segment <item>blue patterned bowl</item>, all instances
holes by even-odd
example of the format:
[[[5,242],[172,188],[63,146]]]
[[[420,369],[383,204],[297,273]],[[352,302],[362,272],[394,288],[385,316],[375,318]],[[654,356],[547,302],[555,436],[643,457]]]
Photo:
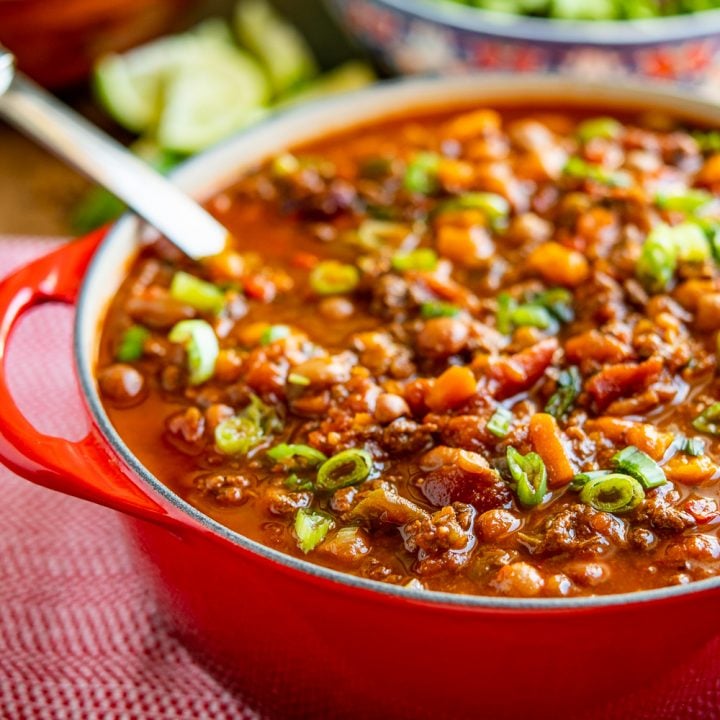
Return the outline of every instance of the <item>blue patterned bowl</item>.
[[[429,0],[326,0],[329,6],[344,27],[388,69],[403,74],[427,72],[460,72],[471,69],[519,72],[532,71],[560,72],[596,80],[610,77],[637,75],[695,86],[704,95],[720,100],[720,9],[695,14],[647,20],[605,22],[582,22],[523,17],[485,11],[448,2],[442,3]]]

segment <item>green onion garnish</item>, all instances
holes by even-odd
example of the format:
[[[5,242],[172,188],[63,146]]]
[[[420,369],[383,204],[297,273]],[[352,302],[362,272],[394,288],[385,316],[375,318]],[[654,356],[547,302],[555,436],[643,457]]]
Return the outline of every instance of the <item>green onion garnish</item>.
[[[689,188],[678,192],[658,193],[655,197],[655,202],[660,209],[666,210],[683,212],[687,214],[694,214],[705,206],[711,203],[714,199],[713,195],[704,190],[693,188]]]
[[[567,413],[582,390],[582,379],[579,370],[576,366],[571,366],[560,371],[557,381],[557,389],[549,399],[545,407],[545,412],[549,413],[557,419],[563,418]]]
[[[576,474],[573,478],[571,486],[574,490],[579,490],[583,487],[590,481],[599,478],[607,477],[610,473],[610,471],[604,470],[599,470],[595,471],[587,471]]]
[[[426,302],[421,305],[420,313],[422,318],[427,319],[442,317],[456,317],[460,312],[460,308],[452,304],[443,302]]]
[[[360,483],[368,478],[373,468],[372,456],[365,450],[357,449],[348,449],[337,454],[324,462],[318,470],[316,484],[319,489],[330,491]]]
[[[611,513],[619,514],[631,511],[641,503],[645,497],[643,486],[635,477],[619,473],[606,473],[602,476],[590,478],[583,486],[580,492],[580,500],[598,510]]]
[[[291,473],[284,481],[284,486],[288,489],[294,492],[312,491],[314,488],[313,481],[305,478],[300,477],[294,473]]]
[[[311,551],[322,542],[334,525],[334,521],[331,517],[324,513],[308,509],[301,508],[297,512],[294,524],[294,528],[298,541],[299,548],[306,554]]]
[[[711,153],[720,152],[720,132],[714,131],[697,131],[692,133],[693,137],[696,141],[700,149],[704,153]]]
[[[361,246],[371,250],[380,248],[388,242],[397,246],[411,233],[411,228],[405,224],[383,220],[367,218],[358,226],[357,233],[357,238]]]
[[[698,263],[704,262],[712,257],[712,248],[705,233],[701,227],[695,223],[687,222],[673,227],[673,235],[676,247],[678,260],[687,262]]]
[[[478,210],[482,212],[490,222],[494,222],[506,219],[510,212],[510,204],[505,198],[495,193],[483,192],[470,192],[442,202],[436,208],[435,213],[442,214],[440,213],[464,210]]]
[[[662,224],[653,228],[648,235],[642,247],[641,253],[636,265],[636,277],[648,291],[654,293],[664,291],[668,286],[676,270],[678,255],[672,228],[666,225]]]
[[[594,138],[613,139],[619,136],[622,131],[622,125],[615,119],[608,117],[599,117],[595,118],[591,118],[580,123],[577,129],[577,135],[581,142],[586,143]]]
[[[527,299],[532,303],[540,305],[546,308],[559,320],[566,323],[571,322],[575,316],[572,304],[573,300],[573,296],[571,292],[564,288],[557,287],[549,289],[533,295]]]
[[[544,306],[528,303],[519,305],[511,311],[511,321],[514,326],[519,327],[534,327],[540,329],[547,329],[557,324],[550,313]]]
[[[705,442],[700,438],[689,438],[680,436],[676,439],[675,444],[678,451],[687,455],[695,457],[702,456],[705,452]]]
[[[537,453],[531,452],[524,456],[512,447],[508,447],[506,455],[508,466],[513,482],[513,486],[519,502],[526,507],[533,507],[541,503],[547,491],[547,475],[546,468],[542,459]]]
[[[138,325],[133,325],[125,331],[115,354],[116,360],[120,362],[133,362],[138,360],[143,356],[144,350],[144,344],[151,334],[149,330],[142,326]]]
[[[498,406],[486,424],[486,429],[496,437],[503,438],[509,434],[514,416],[512,412],[503,406]]]
[[[579,156],[572,156],[568,160],[563,170],[564,174],[570,177],[592,181],[612,187],[626,187],[631,183],[631,179],[627,174],[620,172],[612,172],[607,170],[599,165],[589,163]]]
[[[173,277],[169,290],[171,297],[202,312],[219,313],[225,305],[225,296],[221,289],[215,285],[200,279],[188,273],[179,271]]]
[[[263,332],[260,337],[260,345],[265,346],[277,341],[285,338],[290,335],[290,328],[285,325],[269,325]]]
[[[310,446],[302,444],[291,444],[281,443],[268,450],[267,454],[270,459],[283,465],[295,467],[297,459],[301,460],[303,465],[311,467],[315,467],[323,463],[327,460],[327,456],[318,450]]]
[[[281,428],[275,411],[260,400],[257,396],[253,395],[248,406],[235,416],[224,420],[216,426],[214,434],[216,449],[224,455],[244,455],[261,443],[268,434]]]
[[[326,260],[319,263],[312,269],[309,279],[311,288],[320,295],[342,294],[352,292],[359,283],[359,271],[355,266],[332,260]]]
[[[441,157],[434,153],[424,152],[414,155],[407,166],[403,182],[405,189],[411,192],[426,195],[431,195],[439,189],[438,174],[438,170]]]
[[[300,386],[306,386],[310,385],[310,379],[298,373],[292,372],[288,374],[287,380],[289,384]]]
[[[662,469],[650,456],[633,446],[629,446],[614,455],[612,461],[615,469],[638,480],[645,489],[650,489],[665,484],[667,481],[664,473]]]
[[[202,384],[213,376],[217,359],[219,354],[219,343],[212,326],[204,320],[194,319],[180,321],[171,330],[168,336],[169,341],[183,345],[186,351],[190,385],[196,385]]]
[[[393,269],[400,272],[411,271],[431,271],[436,267],[438,259],[435,251],[430,248],[420,248],[410,251],[401,251],[394,254],[391,261]]]
[[[509,335],[513,330],[512,314],[518,303],[507,293],[503,292],[498,295],[497,302],[496,327],[499,332],[505,335]]]
[[[301,168],[301,162],[296,156],[290,153],[282,153],[274,158],[272,162],[271,169],[274,176],[279,177],[286,177],[297,173]]]
[[[692,424],[695,429],[701,432],[713,435],[720,435],[720,402],[716,402],[708,407],[698,416],[693,420]]]

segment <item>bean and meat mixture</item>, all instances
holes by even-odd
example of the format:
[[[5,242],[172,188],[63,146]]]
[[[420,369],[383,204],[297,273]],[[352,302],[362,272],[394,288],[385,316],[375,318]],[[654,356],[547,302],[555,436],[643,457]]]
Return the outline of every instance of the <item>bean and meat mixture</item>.
[[[720,134],[655,114],[614,116],[586,110],[471,109],[389,120],[281,154],[251,171],[208,204],[234,236],[225,253],[195,264],[161,240],[143,249],[110,309],[102,338],[97,379],[108,414],[123,438],[148,469],[188,502],[232,529],[296,557],[377,581],[456,593],[529,597],[579,596],[623,592],[691,582],[719,574],[720,383],[717,370],[720,321]]]

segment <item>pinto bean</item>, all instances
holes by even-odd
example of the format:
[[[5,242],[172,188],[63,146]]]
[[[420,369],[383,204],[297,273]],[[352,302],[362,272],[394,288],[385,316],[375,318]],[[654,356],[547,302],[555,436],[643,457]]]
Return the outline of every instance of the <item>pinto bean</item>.
[[[98,382],[100,390],[104,397],[116,404],[125,407],[136,404],[144,399],[146,392],[145,380],[141,372],[129,365],[119,363],[108,366],[98,373]]]
[[[463,320],[456,318],[442,317],[428,320],[420,331],[416,340],[418,351],[422,354],[432,357],[447,357],[455,354],[466,348],[469,332],[467,324]]]
[[[501,594],[518,597],[534,597],[540,594],[544,587],[545,581],[541,573],[533,566],[525,562],[514,562],[499,569],[491,585]]]
[[[390,393],[383,393],[377,397],[374,414],[375,418],[379,423],[384,424],[389,423],[396,419],[410,414],[410,410],[408,404],[401,396]]]
[[[182,320],[195,317],[195,310],[191,307],[186,305],[171,297],[166,290],[154,286],[141,295],[132,297],[127,301],[126,308],[131,317],[137,322],[150,327],[160,329],[166,329],[171,327]]]
[[[340,356],[329,357],[313,358],[298,365],[293,368],[293,373],[301,376],[307,379],[311,385],[321,386],[347,382],[350,377],[350,362],[349,358]]]

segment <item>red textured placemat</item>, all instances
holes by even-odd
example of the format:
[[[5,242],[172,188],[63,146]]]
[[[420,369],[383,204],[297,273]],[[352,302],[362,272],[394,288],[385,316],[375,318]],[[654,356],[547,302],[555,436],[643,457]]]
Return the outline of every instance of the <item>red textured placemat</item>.
[[[112,511],[35,486],[0,467],[0,715],[3,720],[35,719],[146,720],[257,718],[242,701],[226,690],[175,638],[125,550],[118,516]],[[13,390],[23,409],[42,431],[78,438],[83,433],[82,408],[75,391],[70,359],[71,310],[62,306],[33,311],[18,327],[12,347]],[[720,641],[715,641],[688,665],[649,688],[640,688],[629,698],[610,707],[591,709],[583,720],[716,720],[720,718]],[[0,276],[55,246],[54,242],[0,238]],[[536,672],[555,672],[538,658],[532,660]],[[626,642],[643,642],[641,638],[618,638],[618,653]],[[598,701],[605,689],[598,687]]]

